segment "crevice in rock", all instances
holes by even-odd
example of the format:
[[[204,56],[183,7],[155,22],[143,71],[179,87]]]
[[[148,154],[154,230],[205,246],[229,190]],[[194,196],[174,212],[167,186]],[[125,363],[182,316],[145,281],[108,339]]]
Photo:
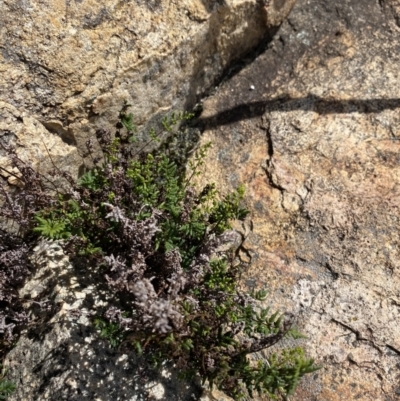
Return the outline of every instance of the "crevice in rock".
[[[268,127],[264,129],[266,134],[266,138],[268,147],[268,150],[267,148],[269,158],[272,159],[272,158],[274,154],[274,147],[273,143],[271,130]]]
[[[275,182],[272,174],[269,168],[268,168],[270,164],[268,160],[267,162],[267,167],[263,167],[264,172],[265,171],[268,182],[269,185],[273,188],[278,189],[281,193],[282,195],[285,190],[285,188],[284,188]]]
[[[400,356],[400,350],[388,344],[386,344],[386,347]]]
[[[382,354],[382,349],[378,346],[371,340],[363,336],[361,332],[346,324],[332,317],[331,316],[331,321],[344,328],[352,332],[356,336],[356,340],[362,342],[366,343],[376,350],[381,354]]]
[[[339,277],[339,273],[336,272],[333,268],[329,262],[326,262],[324,265],[328,270],[332,276],[333,280],[337,280]]]
[[[48,122],[42,121],[43,126],[51,133],[60,137],[62,141],[68,145],[77,147],[77,144],[76,139],[70,130],[64,128],[60,123],[56,122]]]
[[[252,49],[247,53],[239,59],[233,60],[222,72],[220,76],[214,81],[214,85],[208,90],[202,94],[198,95],[197,102],[201,99],[210,96],[215,89],[213,88],[218,87],[238,74],[244,69],[251,64],[262,54],[268,49],[275,35],[279,29],[279,26],[268,31],[258,45]]]
[[[185,106],[185,110],[190,110],[197,104],[207,98],[215,94],[216,90],[224,83],[230,80],[244,69],[251,64],[262,54],[268,49],[275,35],[281,26],[276,26],[268,29],[263,37],[256,46],[255,46],[239,58],[234,58],[213,81],[209,88],[196,95],[194,104],[187,102]]]

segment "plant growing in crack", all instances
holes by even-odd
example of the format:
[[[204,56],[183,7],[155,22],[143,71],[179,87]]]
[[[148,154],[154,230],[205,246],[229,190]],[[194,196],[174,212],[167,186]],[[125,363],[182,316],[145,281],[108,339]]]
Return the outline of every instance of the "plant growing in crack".
[[[209,144],[197,149],[185,173],[173,160],[173,155],[159,152],[146,152],[147,144],[138,150],[133,147],[136,131],[132,115],[127,113],[128,104],[120,112],[120,122],[115,136],[104,130],[98,130],[96,136],[105,156],[102,162],[93,158],[94,168],[82,176],[78,182],[55,167],[52,174],[66,180],[65,188],[52,196],[48,194],[50,180],[40,176],[18,159],[13,149],[7,148],[11,160],[22,173],[23,189],[13,200],[9,197],[0,214],[17,222],[25,238],[35,239],[39,236],[63,241],[65,252],[83,257],[104,271],[104,279],[116,295],[104,317],[95,321],[102,337],[110,338],[115,346],[122,342],[129,344],[139,353],[156,365],[168,361],[180,369],[183,378],[188,379],[198,375],[211,386],[217,387],[236,399],[240,399],[255,392],[273,397],[291,394],[302,376],[317,369],[312,359],[306,358],[301,348],[270,352],[268,359],[256,361],[250,355],[275,345],[286,336],[298,337],[298,333],[292,329],[293,316],[272,313],[260,303],[267,295],[262,291],[246,294],[239,290],[238,284],[242,267],[234,254],[241,240],[240,235],[231,229],[231,220],[243,220],[249,212],[243,206],[244,188],[240,187],[226,196],[221,196],[213,183],[201,188],[195,186],[193,178],[200,173]],[[157,140],[162,132],[172,132],[179,123],[189,119],[190,115],[181,112],[164,118],[161,132],[151,131],[149,142]],[[87,141],[88,154],[93,156],[93,143]],[[29,173],[30,182],[24,182],[24,170]]]

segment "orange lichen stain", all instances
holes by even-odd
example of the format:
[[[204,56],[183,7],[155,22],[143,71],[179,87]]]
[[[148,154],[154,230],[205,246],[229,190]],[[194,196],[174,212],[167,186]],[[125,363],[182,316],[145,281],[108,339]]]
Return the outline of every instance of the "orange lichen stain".
[[[264,205],[264,206],[268,207],[271,202],[269,200],[273,195],[274,189],[269,185],[265,176],[259,175],[248,180],[243,180],[245,183],[247,191],[250,195],[253,202],[261,201]]]

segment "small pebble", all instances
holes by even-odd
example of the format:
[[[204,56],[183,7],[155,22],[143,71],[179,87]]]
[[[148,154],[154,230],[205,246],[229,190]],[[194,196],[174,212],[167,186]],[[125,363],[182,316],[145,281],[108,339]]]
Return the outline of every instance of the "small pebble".
[[[254,85],[250,85],[250,90],[255,90],[255,86]]]

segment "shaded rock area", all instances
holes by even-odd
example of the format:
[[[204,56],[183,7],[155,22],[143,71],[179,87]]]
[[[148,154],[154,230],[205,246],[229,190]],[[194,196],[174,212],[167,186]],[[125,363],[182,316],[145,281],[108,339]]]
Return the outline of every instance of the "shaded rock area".
[[[297,312],[299,329],[309,337],[304,343],[307,353],[323,366],[321,370],[303,380],[297,391],[290,399],[298,401],[323,401],[354,400],[394,401],[400,399],[400,214],[400,33],[397,1],[347,0],[336,2],[321,0],[299,0],[264,54],[222,86],[217,94],[205,101],[201,120],[205,128],[202,143],[212,141],[214,145],[206,163],[204,182],[214,180],[224,192],[243,182],[247,188],[247,201],[252,218],[241,228],[247,236],[240,252],[242,260],[249,264],[242,284],[248,287],[266,287],[269,291],[271,304],[280,309]]]
[[[102,339],[95,327],[95,319],[103,314],[112,295],[104,282],[104,274],[86,265],[71,262],[57,242],[42,242],[35,248],[32,260],[37,268],[19,295],[25,299],[40,299],[42,303],[40,309],[36,301],[27,302],[27,308],[33,318],[32,323],[22,334],[14,349],[6,356],[5,364],[9,369],[9,377],[18,387],[8,401],[40,401],[44,400],[89,401],[99,400],[132,401],[165,400],[188,401],[200,398],[202,390],[199,384],[183,382],[177,379],[177,372],[166,365],[159,370],[152,368],[122,343],[117,347],[112,347],[108,339]]]

